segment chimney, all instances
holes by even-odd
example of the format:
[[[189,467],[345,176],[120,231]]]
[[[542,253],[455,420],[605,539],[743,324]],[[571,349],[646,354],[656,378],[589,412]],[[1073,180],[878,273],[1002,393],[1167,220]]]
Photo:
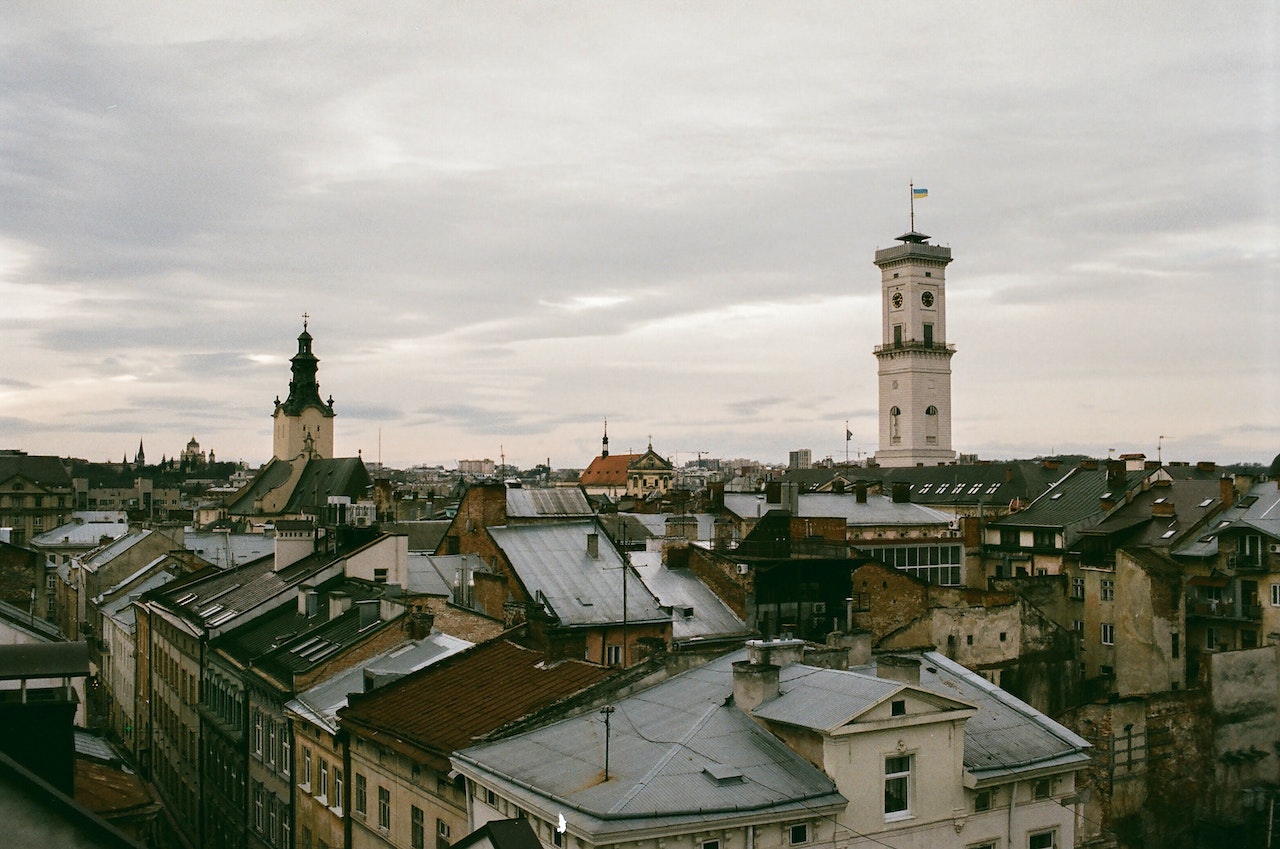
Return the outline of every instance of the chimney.
[[[1050,471],[1058,470],[1061,464],[1058,459],[1047,458],[1042,461],[1043,468]],[[1006,480],[1010,480],[1012,474],[1011,468],[1006,470]]]
[[[599,559],[599,534],[595,532],[587,533],[587,554],[591,559]]]
[[[336,591],[329,594],[329,619],[332,620],[341,615],[351,608],[353,601],[352,597],[348,593]]]
[[[358,625],[361,630],[373,624],[379,620],[380,599],[365,599],[357,602],[359,613]]]
[[[1203,472],[1213,472],[1216,468],[1216,463],[1213,461],[1197,461],[1196,466],[1196,470]]]
[[[1081,460],[1079,469],[1089,471],[1096,470],[1100,467],[1097,459],[1088,458]]]
[[[273,571],[278,572],[314,553],[315,549],[315,532],[310,520],[283,520],[277,523],[274,541],[274,556]]]
[[[762,703],[779,696],[780,667],[772,664],[760,664],[749,661],[738,661],[733,664],[733,695],[734,703],[745,712],[749,712]]]
[[[1117,498],[1125,491],[1127,482],[1126,465],[1123,460],[1109,460],[1107,464],[1107,486]]]
[[[884,655],[876,658],[876,675],[882,679],[898,681],[902,683],[919,685],[920,679],[920,660],[916,658],[891,655]]]
[[[408,638],[412,640],[423,640],[430,636],[434,623],[434,616],[430,612],[415,610],[407,616],[405,625]]]
[[[892,486],[892,503],[910,503],[911,499],[910,484],[906,482],[894,482]]]
[[[1235,494],[1234,483],[1232,479],[1229,475],[1223,475],[1219,481],[1219,495],[1225,507],[1233,506],[1235,502]]]
[[[780,667],[792,663],[801,661],[803,657],[805,641],[800,639],[783,638],[768,640],[748,640],[746,644],[748,651],[749,662],[756,665],[767,665],[772,664]]]
[[[858,481],[855,486],[855,499],[857,504],[867,504],[867,483],[864,481]]]
[[[715,520],[713,527],[714,549],[718,552],[723,552],[729,550],[733,539],[733,525],[732,521],[726,518],[719,518]]]
[[[848,653],[848,668],[854,668],[868,665],[871,660],[871,635],[869,631],[847,631],[845,632],[833,632],[827,636],[827,644],[833,646],[846,649]],[[848,605],[852,606],[851,598]]]
[[[318,607],[318,592],[313,588],[306,585],[301,585],[298,589],[298,615],[302,616],[311,617],[316,615]]]
[[[1153,502],[1152,509],[1152,514],[1153,518],[1171,518],[1175,516],[1176,512],[1174,503],[1162,497]]]

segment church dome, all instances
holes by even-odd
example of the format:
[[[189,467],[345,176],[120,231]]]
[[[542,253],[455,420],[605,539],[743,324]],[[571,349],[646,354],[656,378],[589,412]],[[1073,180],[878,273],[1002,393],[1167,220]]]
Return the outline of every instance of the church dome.
[[[1268,475],[1273,479],[1280,478],[1280,453],[1272,461],[1268,470]]]

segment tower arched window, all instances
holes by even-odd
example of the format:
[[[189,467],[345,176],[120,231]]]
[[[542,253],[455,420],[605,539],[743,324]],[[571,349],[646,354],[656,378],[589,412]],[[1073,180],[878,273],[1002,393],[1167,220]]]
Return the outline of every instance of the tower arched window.
[[[899,421],[901,411],[898,406],[894,406],[889,409],[890,421],[890,442],[895,444],[900,442]]]
[[[939,425],[938,424],[939,419],[937,406],[929,405],[925,411],[925,439],[927,444],[937,444],[938,440]]]

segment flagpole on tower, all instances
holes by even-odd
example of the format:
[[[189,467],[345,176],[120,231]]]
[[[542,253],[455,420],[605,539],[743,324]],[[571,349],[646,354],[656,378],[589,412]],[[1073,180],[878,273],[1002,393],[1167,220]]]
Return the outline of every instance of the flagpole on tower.
[[[915,196],[913,180],[909,180],[909,197],[910,219],[910,223],[909,232],[915,232],[914,221],[914,198]]]

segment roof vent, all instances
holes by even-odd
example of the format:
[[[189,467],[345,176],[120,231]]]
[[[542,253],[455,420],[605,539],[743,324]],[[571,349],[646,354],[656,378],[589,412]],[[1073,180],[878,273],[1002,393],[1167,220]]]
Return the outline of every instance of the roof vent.
[[[744,782],[744,775],[740,770],[734,767],[718,763],[711,763],[704,767],[703,774],[717,785],[724,785],[740,783]]]

